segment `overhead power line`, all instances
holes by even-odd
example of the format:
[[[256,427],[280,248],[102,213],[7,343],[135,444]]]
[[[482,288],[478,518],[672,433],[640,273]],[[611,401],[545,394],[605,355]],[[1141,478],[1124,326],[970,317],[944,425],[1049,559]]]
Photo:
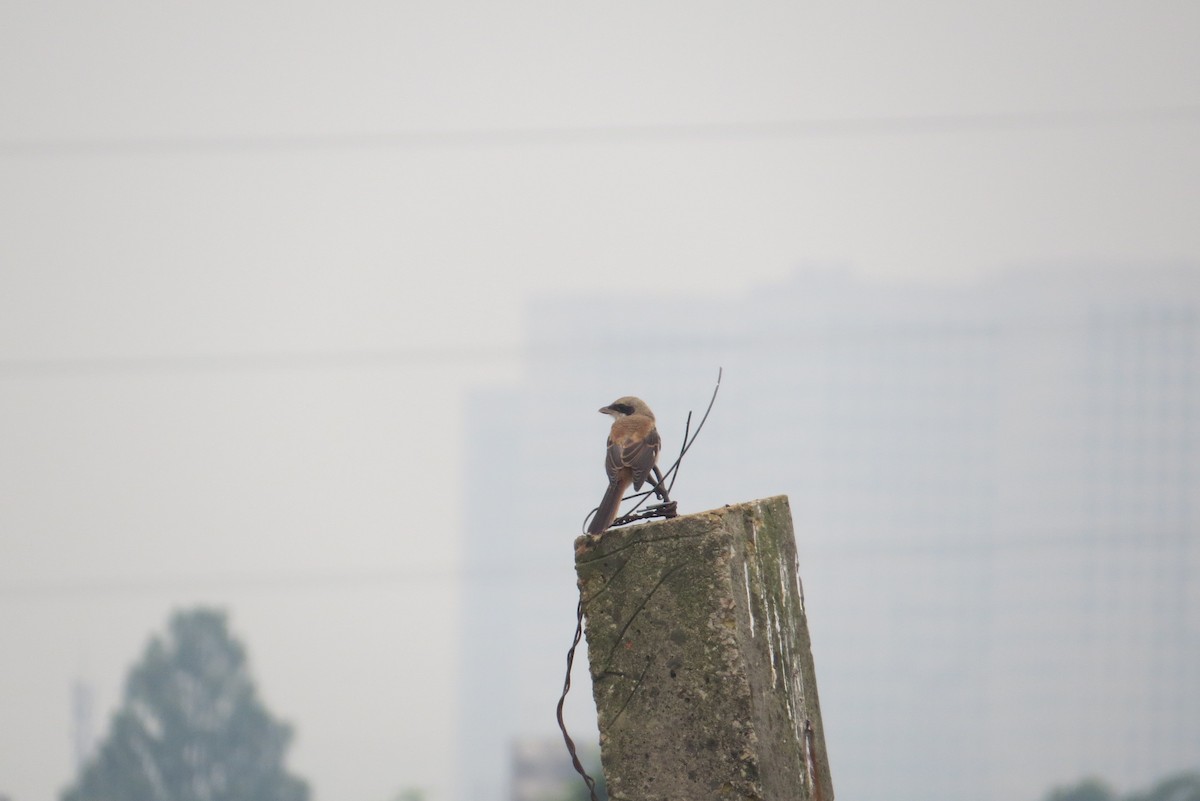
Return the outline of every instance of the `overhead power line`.
[[[532,580],[542,581],[572,567],[568,564],[532,560],[502,565],[494,562],[407,568],[297,573],[253,572],[223,572],[204,575],[83,577],[18,581],[0,581],[0,601],[17,600],[147,596],[175,596],[193,594],[231,594],[269,592],[324,591],[340,592],[373,589],[395,590],[430,584],[445,586],[469,580],[494,585],[526,585]],[[1001,553],[1032,553],[1064,549],[1082,553],[1110,553],[1113,547],[1130,548],[1140,552],[1175,550],[1188,545],[1190,531],[1138,531],[1104,532],[1082,529],[1069,532],[1005,532],[980,538],[918,541],[876,537],[847,542],[826,542],[810,544],[810,559],[861,562],[864,556],[899,558],[982,558]]]
[[[897,342],[934,337],[1031,337],[1073,328],[1067,321],[1022,322],[1018,328],[1008,329],[1002,321],[974,321],[946,320],[927,323],[904,323],[831,329],[819,326],[811,331],[795,331],[783,336],[775,332],[676,337],[652,336],[626,340],[560,341],[501,346],[478,344],[452,345],[422,345],[387,348],[351,348],[323,351],[228,352],[220,353],[72,356],[37,358],[0,358],[0,380],[62,377],[151,376],[178,374],[242,374],[278,371],[323,371],[348,369],[453,368],[564,361],[636,351],[675,354],[702,354],[726,351],[788,352],[805,351],[877,341]],[[1156,321],[1159,325],[1195,322],[1191,315],[1174,320]]]
[[[422,584],[449,584],[469,578],[473,581],[526,581],[546,574],[548,570],[527,566],[515,566],[503,572],[490,568],[470,568],[462,566],[439,567],[361,571],[305,573],[223,573],[207,575],[72,578],[0,583],[0,598],[45,598],[178,595],[187,594],[328,590],[338,591],[374,588],[399,588]]]
[[[1118,127],[1133,125],[1195,124],[1200,121],[1200,104],[1161,107],[1094,110],[1065,110],[790,119],[767,121],[461,129],[311,134],[114,136],[78,138],[46,138],[0,141],[0,157],[73,157],[296,152],[445,149],[462,148],[524,148],[572,145],[644,144],[695,141],[753,141],[766,139],[839,138],[903,134],[923,134]]]
[[[490,364],[524,358],[525,349],[519,348],[477,346],[427,346],[402,348],[352,349],[324,351],[282,351],[274,352],[61,357],[20,359],[0,359],[0,377],[31,377],[113,375],[145,375],[171,373],[227,373],[264,372],[272,370],[317,370],[403,366],[429,366],[433,367]]]

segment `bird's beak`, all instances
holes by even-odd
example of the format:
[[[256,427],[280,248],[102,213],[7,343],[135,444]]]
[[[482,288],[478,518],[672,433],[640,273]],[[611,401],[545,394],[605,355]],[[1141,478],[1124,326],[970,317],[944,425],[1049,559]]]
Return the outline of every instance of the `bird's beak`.
[[[605,414],[609,414],[613,411],[610,406],[604,406],[606,407],[601,407],[598,411]]]

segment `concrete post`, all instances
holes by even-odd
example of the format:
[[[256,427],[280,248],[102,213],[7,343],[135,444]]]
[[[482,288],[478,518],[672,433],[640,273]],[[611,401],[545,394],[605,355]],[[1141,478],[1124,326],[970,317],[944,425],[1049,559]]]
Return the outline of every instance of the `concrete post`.
[[[788,503],[784,495],[692,515],[615,530],[576,539],[576,568],[586,619],[586,632],[605,774],[612,801],[834,801]]]

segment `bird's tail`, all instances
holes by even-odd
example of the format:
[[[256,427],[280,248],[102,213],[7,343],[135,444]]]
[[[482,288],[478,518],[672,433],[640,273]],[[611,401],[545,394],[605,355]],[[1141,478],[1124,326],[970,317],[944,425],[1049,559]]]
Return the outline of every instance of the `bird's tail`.
[[[609,485],[602,499],[598,508],[589,525],[587,530],[589,534],[599,534],[606,530],[616,517],[622,499],[629,484],[629,480],[614,479]]]

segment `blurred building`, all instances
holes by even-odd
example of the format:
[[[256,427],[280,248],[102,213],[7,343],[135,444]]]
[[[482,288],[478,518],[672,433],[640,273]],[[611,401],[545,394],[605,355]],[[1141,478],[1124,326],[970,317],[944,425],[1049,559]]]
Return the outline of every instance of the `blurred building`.
[[[90,683],[81,678],[74,681],[71,688],[72,733],[73,759],[74,770],[77,775],[81,773],[94,753],[95,749],[94,716],[94,689]]]
[[[481,392],[469,403],[464,670],[462,740],[479,771],[463,782],[464,798],[500,799],[509,738],[550,734],[576,614],[571,542],[604,489],[603,446],[608,421],[594,411],[621,394],[640,394],[655,408],[668,462],[679,445],[688,409],[702,413],[720,365],[726,375],[711,418],[684,465],[674,493],[684,513],[784,492],[792,502],[835,787],[840,797],[936,801],[1037,799],[1052,785],[1096,774],[1121,787],[1142,786],[1173,770],[1200,767],[1200,512],[1200,272],[1193,266],[1143,268],[1043,268],[968,286],[941,287],[872,283],[838,270],[803,271],[784,283],[740,296],[651,298],[641,302],[591,297],[546,299],[531,310],[528,372],[519,386]],[[585,658],[580,654],[568,720],[577,739],[595,735]]]
[[[566,801],[586,792],[586,787],[569,758],[564,758],[567,752],[561,737],[542,737],[538,738],[518,738],[511,744],[510,759],[510,784],[509,801]],[[579,756],[586,768],[597,756],[598,749],[590,748],[580,752]]]

